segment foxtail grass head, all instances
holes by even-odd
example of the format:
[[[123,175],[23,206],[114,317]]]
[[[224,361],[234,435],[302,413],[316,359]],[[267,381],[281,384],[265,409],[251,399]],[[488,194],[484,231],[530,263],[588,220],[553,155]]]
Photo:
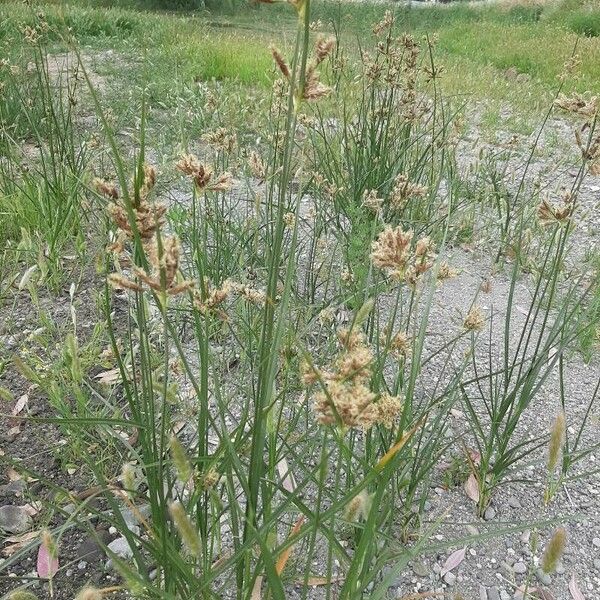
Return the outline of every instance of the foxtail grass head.
[[[559,560],[560,560],[565,550],[567,535],[564,527],[559,527],[554,533],[547,545],[540,565],[545,573],[551,573],[555,571]]]

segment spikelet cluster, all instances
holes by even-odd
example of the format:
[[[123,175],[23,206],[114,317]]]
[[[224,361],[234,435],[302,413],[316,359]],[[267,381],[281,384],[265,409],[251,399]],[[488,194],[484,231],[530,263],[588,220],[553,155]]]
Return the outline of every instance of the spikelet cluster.
[[[401,174],[396,177],[392,191],[390,195],[390,204],[393,208],[400,209],[405,207],[409,200],[423,197],[427,194],[428,188],[426,187],[410,181],[407,175]]]
[[[183,154],[175,165],[176,169],[192,179],[198,191],[205,191],[222,192],[230,189],[232,184],[232,177],[230,173],[224,172],[216,177],[212,168],[200,162],[196,156],[192,154]]]
[[[562,453],[565,437],[566,425],[565,414],[561,410],[555,419],[551,429],[549,446],[548,451],[547,468],[550,474],[555,470],[557,466]]]
[[[313,52],[313,57],[307,66],[302,87],[299,92],[297,99],[310,101],[314,101],[326,96],[331,92],[331,88],[321,83],[317,69],[322,62],[330,55],[335,46],[335,39],[332,37],[327,38],[319,37],[315,44]],[[287,62],[280,51],[272,45],[271,52],[274,60],[280,72],[287,81],[291,80],[292,72]]]
[[[413,248],[412,242],[414,235],[412,230],[403,230],[401,226],[394,228],[388,225],[372,244],[371,259],[374,266],[384,270],[393,278],[399,281],[404,281],[414,286],[426,271],[432,268],[436,256],[433,243],[429,238],[425,237],[418,240]]]
[[[561,93],[554,102],[554,106],[560,109],[586,118],[587,119],[593,119],[598,112],[599,108],[599,101],[597,95],[586,99],[583,95],[575,93],[569,97]]]
[[[221,307],[229,298],[235,295],[251,304],[258,306],[264,306],[267,300],[267,296],[265,292],[257,289],[247,284],[239,283],[229,280],[225,280],[220,287],[213,287],[210,282],[206,279],[204,295],[199,291],[194,291],[194,304],[201,314],[206,315],[212,314],[223,320],[227,320],[227,314]]]
[[[117,188],[113,183],[97,179],[94,182],[97,191],[111,201],[108,207],[109,214],[117,227],[118,232],[116,241],[108,247],[108,250],[122,256],[125,251],[125,242],[139,235],[150,266],[149,272],[136,266],[132,267],[135,281],[119,273],[114,273],[108,276],[109,284],[118,289],[141,291],[145,285],[152,290],[174,296],[193,288],[193,281],[178,281],[180,254],[179,240],[174,236],[161,236],[160,231],[165,222],[166,206],[162,203],[149,201],[148,197],[156,183],[156,171],[153,166],[145,165],[142,174],[142,180],[135,194],[135,200],[128,209],[120,199]]]
[[[566,544],[566,531],[564,527],[559,527],[554,533],[547,545],[542,558],[541,563],[542,570],[546,573],[551,573],[555,571],[558,563],[564,552]]]
[[[103,596],[102,591],[94,587],[86,586],[79,592],[75,598],[75,600],[102,600]]]
[[[466,331],[475,332],[482,330],[485,324],[485,319],[482,311],[480,307],[476,305],[471,307],[466,316],[463,323],[463,326]]]
[[[538,206],[537,213],[539,222],[543,226],[548,226],[554,224],[565,224],[569,222],[574,211],[576,196],[570,192],[564,192],[559,203],[552,203],[548,198],[544,198]]]
[[[202,135],[202,139],[215,149],[230,154],[237,148],[237,138],[235,134],[230,132],[226,129],[221,127],[213,131],[208,132]]]
[[[401,398],[385,394],[378,398],[369,388],[372,370],[373,353],[366,343],[363,332],[355,330],[339,329],[338,334],[340,351],[330,369],[321,371],[308,362],[302,362],[301,367],[302,379],[305,385],[320,384],[320,390],[314,395],[314,408],[317,419],[321,424],[329,425],[338,424],[348,428],[360,428],[366,431],[378,423],[391,428],[402,407]]]
[[[197,530],[187,514],[184,507],[181,502],[176,501],[169,504],[169,513],[182,540],[191,555],[196,556],[200,556],[202,551],[202,544]]]

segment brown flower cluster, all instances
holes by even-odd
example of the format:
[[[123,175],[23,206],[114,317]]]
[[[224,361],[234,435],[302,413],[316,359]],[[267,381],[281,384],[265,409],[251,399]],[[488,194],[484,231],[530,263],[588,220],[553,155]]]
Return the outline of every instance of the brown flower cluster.
[[[111,201],[108,207],[108,211],[118,229],[117,241],[110,246],[108,250],[122,256],[125,251],[125,242],[135,238],[136,232],[141,240],[150,268],[149,272],[137,266],[132,269],[135,280],[130,279],[119,273],[112,273],[108,278],[112,286],[119,289],[141,291],[145,285],[152,290],[173,296],[193,288],[193,281],[178,281],[180,254],[179,240],[174,236],[162,236],[160,230],[165,222],[166,206],[162,203],[148,201],[148,197],[156,182],[156,169],[145,164],[142,174],[143,179],[138,187],[135,200],[129,208],[120,199],[116,184],[95,178],[94,183],[96,191]],[[128,259],[122,262],[131,262]]]
[[[399,209],[403,208],[410,199],[423,197],[427,194],[428,188],[426,187],[410,181],[407,175],[401,174],[396,177],[390,197],[390,203],[394,208]]]
[[[554,102],[554,106],[560,109],[592,120],[598,112],[599,106],[598,96],[594,96],[587,99],[581,94],[574,93],[572,96],[559,95]]]
[[[326,96],[331,92],[332,89],[320,82],[317,68],[329,55],[335,46],[335,41],[334,37],[326,38],[319,37],[316,42],[313,52],[313,58],[307,66],[303,84],[299,94],[299,99],[310,101],[314,101]],[[285,59],[281,53],[277,48],[271,46],[271,51],[276,64],[285,79],[289,81],[291,78],[291,70]]]
[[[412,242],[414,234],[411,230],[403,230],[401,226],[394,228],[388,226],[379,235],[372,245],[371,260],[374,266],[388,272],[390,276],[399,281],[405,281],[411,285],[416,285],[420,277],[432,267],[436,256],[433,243],[427,236],[418,240],[413,251]]]
[[[232,182],[232,177],[230,173],[225,172],[215,178],[213,169],[209,166],[202,164],[194,154],[183,154],[175,165],[178,170],[189,177],[193,180],[198,191],[212,191],[217,192],[230,190]]]
[[[219,288],[213,287],[208,280],[205,280],[205,291],[203,295],[197,289],[194,294],[194,306],[204,315],[212,314],[225,321],[228,319],[226,312],[220,306],[234,294],[252,304],[263,307],[267,299],[266,293],[245,284],[234,282],[226,279]]]
[[[542,226],[548,226],[554,224],[565,224],[569,222],[574,211],[575,203],[575,195],[570,192],[564,192],[559,203],[552,203],[548,198],[544,198],[538,206],[537,212],[539,221]]]
[[[482,311],[480,307],[475,305],[470,308],[467,314],[463,323],[465,330],[474,332],[482,330],[485,324],[485,319]]]
[[[224,128],[220,128],[206,133],[202,135],[202,139],[214,148],[221,151],[231,154],[237,146],[237,139],[235,134],[230,132]]]
[[[338,338],[341,348],[331,370],[321,371],[306,363],[302,364],[302,379],[307,386],[319,382],[321,389],[314,396],[314,409],[318,420],[321,424],[330,425],[339,423],[345,427],[367,430],[379,423],[386,427],[391,428],[402,407],[401,397],[384,394],[379,397],[369,389],[373,356],[372,351],[366,344],[364,336],[360,331],[342,329],[338,333]]]

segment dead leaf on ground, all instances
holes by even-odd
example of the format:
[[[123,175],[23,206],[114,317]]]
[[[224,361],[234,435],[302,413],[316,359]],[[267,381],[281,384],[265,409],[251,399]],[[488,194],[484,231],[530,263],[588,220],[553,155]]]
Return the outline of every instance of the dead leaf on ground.
[[[477,479],[474,474],[470,474],[464,485],[464,489],[466,494],[469,498],[475,502],[479,502],[480,498],[479,487]]]
[[[569,583],[569,590],[573,600],[585,600],[585,599],[578,585],[574,574],[573,573]]]
[[[459,566],[463,561],[465,557],[466,551],[466,547],[465,547],[454,552],[449,556],[445,562],[440,574],[440,577],[442,577],[447,573]]]
[[[58,558],[55,556],[51,556],[49,550],[43,542],[39,548],[38,553],[36,569],[39,577],[46,579],[52,578],[58,570]]]
[[[2,553],[5,557],[9,557],[13,554],[27,545],[31,541],[39,537],[40,531],[34,531],[19,535],[11,536],[4,539],[9,544],[3,548]]]
[[[27,406],[28,402],[29,399],[27,394],[23,394],[17,401],[14,406],[12,410],[12,416],[16,416],[23,411],[23,409]]]
[[[96,379],[98,383],[105,385],[113,385],[120,381],[120,371],[117,367],[100,373],[93,378]]]

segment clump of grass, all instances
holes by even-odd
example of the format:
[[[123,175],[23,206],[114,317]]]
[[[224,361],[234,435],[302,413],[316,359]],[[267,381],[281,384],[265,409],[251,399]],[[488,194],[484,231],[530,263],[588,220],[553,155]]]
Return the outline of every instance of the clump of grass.
[[[142,97],[133,148],[122,147],[84,65],[80,65],[113,161],[87,188],[106,220],[102,232],[103,319],[110,351],[83,342],[73,306],[57,364],[50,370],[28,352],[14,357],[13,366],[47,396],[60,417],[55,420],[97,486],[97,503],[58,489],[76,507],[54,536],[76,523],[95,535],[90,516],[117,527],[133,551],[130,560],[109,553],[124,590],[155,599],[270,596],[284,598],[288,584],[300,585],[305,596],[317,575],[342,599],[384,595],[391,580],[429,543],[421,515],[441,457],[453,444],[448,425],[452,407],[462,400],[477,452],[465,450],[469,470],[478,482],[481,513],[510,469],[547,443],[545,435],[524,442],[517,437],[522,417],[579,334],[587,312],[585,292],[563,271],[580,183],[598,158],[594,112],[576,97],[559,98],[558,106],[577,109],[587,120],[577,134],[583,165],[569,192],[558,201],[530,196],[522,181],[515,199],[493,178],[498,260],[512,259],[499,358],[490,352],[481,364],[478,342],[498,322],[495,314],[488,320],[476,297],[461,322],[440,341],[431,335],[433,299],[440,285],[458,274],[445,255],[455,224],[464,220],[456,176],[457,117],[441,93],[433,41],[398,35],[392,11],[371,26],[372,50],[365,43],[357,65],[349,65],[337,38],[312,34],[310,0],[295,0],[287,6],[296,22],[293,48],[271,51],[278,74],[262,121],[266,129],[250,143],[221,118],[218,97],[200,149],[150,165],[147,95]],[[565,470],[586,452],[578,448],[587,415],[575,440],[555,433],[550,467]],[[516,292],[524,270],[533,262],[533,295],[522,322],[515,322]],[[179,176],[185,200],[170,208],[161,184],[171,173]],[[87,365],[102,355],[110,364],[103,385],[91,381]],[[31,270],[16,287],[38,306]],[[454,462],[447,479],[452,485],[467,474],[466,463]],[[110,464],[98,460],[91,443],[111,448]],[[108,590],[86,589],[78,597],[102,597]],[[48,503],[58,516],[66,512],[59,499]],[[135,530],[125,522],[125,509],[138,520]],[[242,63],[237,56],[226,70],[232,76]],[[44,171],[39,185],[57,181]],[[534,217],[539,221],[532,234],[525,233]],[[2,564],[7,568],[19,559],[19,552]],[[549,560],[560,552],[560,535]]]

